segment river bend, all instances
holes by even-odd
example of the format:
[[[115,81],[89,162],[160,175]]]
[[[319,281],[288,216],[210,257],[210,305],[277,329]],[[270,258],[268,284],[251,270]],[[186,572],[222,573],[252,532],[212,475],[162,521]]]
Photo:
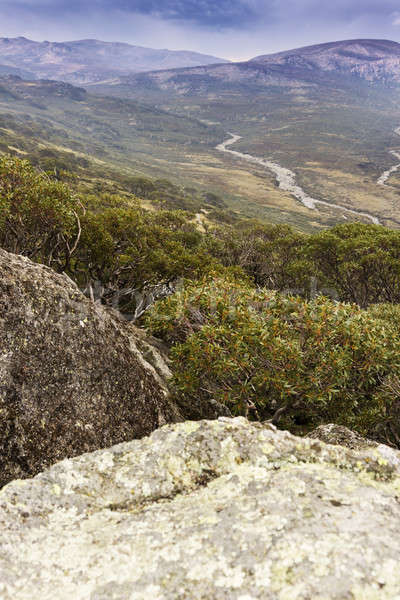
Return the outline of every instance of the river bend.
[[[296,174],[292,171],[274,162],[245,153],[239,152],[231,149],[230,147],[242,138],[238,135],[229,132],[230,138],[215,147],[218,151],[228,153],[240,159],[251,163],[260,165],[273,172],[277,180],[280,189],[288,192],[308,208],[315,209],[320,205],[336,209],[346,213],[367,218],[373,223],[379,225],[380,223],[377,217],[368,213],[355,210],[333,203],[327,201],[314,198],[308,195],[296,182]],[[400,134],[400,128],[396,132]]]

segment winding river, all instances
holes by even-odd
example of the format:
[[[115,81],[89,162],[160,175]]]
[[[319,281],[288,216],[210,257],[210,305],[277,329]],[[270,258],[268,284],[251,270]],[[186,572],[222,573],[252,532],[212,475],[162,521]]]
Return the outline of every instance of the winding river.
[[[377,184],[380,185],[386,186],[388,180],[393,173],[398,171],[400,168],[400,163],[393,166],[382,174],[377,181]],[[389,152],[396,158],[400,161],[400,154],[397,152],[393,151]],[[395,129],[395,133],[400,136],[400,127],[397,127],[399,128]]]
[[[318,205],[326,206],[332,208],[337,209],[343,212],[367,218],[373,223],[379,225],[380,223],[377,217],[368,213],[350,209],[337,204],[326,201],[313,198],[307,195],[305,191],[296,183],[296,174],[290,170],[274,162],[230,149],[230,147],[242,138],[238,135],[229,133],[231,137],[227,140],[216,146],[217,151],[228,153],[242,160],[263,166],[275,174],[276,178],[281,189],[290,193],[306,207],[312,209],[316,209]],[[400,128],[396,131],[400,136]]]

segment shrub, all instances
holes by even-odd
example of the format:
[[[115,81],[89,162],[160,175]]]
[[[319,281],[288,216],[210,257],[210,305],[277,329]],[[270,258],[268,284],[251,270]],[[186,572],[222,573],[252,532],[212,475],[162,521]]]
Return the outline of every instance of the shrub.
[[[324,285],[336,289],[341,300],[349,302],[355,302],[363,307],[380,302],[400,303],[400,232],[387,229],[382,226],[354,223],[337,226],[324,232],[309,237],[304,252],[313,267],[315,273]]]
[[[67,186],[36,170],[28,161],[6,155],[0,157],[0,245],[11,252],[25,255],[34,260],[62,269],[66,267],[79,235],[78,201]]]
[[[308,289],[310,276],[314,274],[313,265],[307,263],[304,251],[308,237],[297,232],[289,226],[265,224],[255,221],[251,221],[237,224],[235,228],[220,227],[211,232],[209,243],[210,251],[226,266],[238,265],[251,277],[255,284],[270,289],[282,290],[291,289]]]
[[[388,414],[387,379],[400,376],[400,343],[399,326],[387,319],[376,316],[376,309],[370,313],[354,305],[335,303],[322,297],[309,301],[296,297],[283,296],[275,292],[255,289],[233,280],[204,278],[200,283],[188,283],[183,291],[153,307],[147,318],[147,324],[151,331],[171,344],[176,396],[191,398],[192,403],[213,400],[228,406],[232,413],[260,420],[268,420],[294,431],[304,431],[325,422],[336,422],[353,428],[364,434],[377,435]],[[400,421],[391,426],[399,432]]]

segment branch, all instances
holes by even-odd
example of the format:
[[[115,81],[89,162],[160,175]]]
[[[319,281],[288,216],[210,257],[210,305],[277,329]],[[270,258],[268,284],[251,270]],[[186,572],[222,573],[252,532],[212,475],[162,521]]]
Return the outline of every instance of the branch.
[[[78,226],[78,232],[77,237],[73,246],[71,250],[69,250],[69,256],[70,258],[75,251],[79,243],[81,235],[82,230],[80,220],[78,215],[73,209],[72,213],[73,212],[76,218]]]
[[[280,407],[274,414],[273,417],[268,421],[274,425],[277,425],[280,419],[285,412],[287,412],[287,411],[289,407],[289,403],[284,404],[286,405]]]

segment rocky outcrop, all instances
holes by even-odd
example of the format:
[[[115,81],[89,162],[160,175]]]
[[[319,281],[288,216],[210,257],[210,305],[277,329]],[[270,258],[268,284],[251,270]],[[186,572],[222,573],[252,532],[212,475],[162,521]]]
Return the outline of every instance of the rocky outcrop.
[[[160,425],[180,419],[178,411],[170,402],[160,374],[143,356],[137,345],[145,343],[135,329],[84,297],[71,280],[25,258],[0,250],[0,485],[14,479],[33,475],[59,460],[149,434]]]
[[[0,491],[0,595],[3,600],[39,599],[44,600],[178,600],[322,599],[389,600],[400,596],[400,573],[398,567],[400,540],[398,535],[400,476],[399,452],[374,448],[359,452],[309,439],[299,439],[270,425],[251,424],[243,418],[166,425],[146,438],[62,462],[31,480],[13,482]]]
[[[345,447],[358,450],[370,447],[377,447],[378,443],[363,437],[359,434],[347,428],[347,427],[332,423],[321,425],[307,435],[307,437],[314,439],[318,439],[328,444],[345,446]]]

